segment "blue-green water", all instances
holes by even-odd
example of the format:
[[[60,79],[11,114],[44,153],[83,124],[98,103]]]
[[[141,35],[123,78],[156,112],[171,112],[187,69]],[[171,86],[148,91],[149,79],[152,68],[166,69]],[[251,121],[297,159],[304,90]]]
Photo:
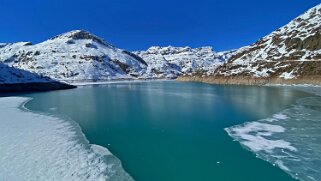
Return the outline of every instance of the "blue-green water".
[[[25,106],[32,110],[65,115],[76,121],[81,127],[88,140],[92,143],[106,147],[121,160],[125,169],[137,181],[165,181],[176,180],[193,181],[197,180],[208,181],[218,180],[235,181],[265,181],[278,180],[282,181],[293,180],[290,176],[277,167],[256,157],[253,153],[243,148],[228,135],[224,128],[264,118],[290,107],[297,99],[309,96],[309,94],[285,88],[238,86],[221,86],[196,83],[160,82],[147,82],[143,83],[123,83],[95,86],[85,86],[72,90],[56,91],[30,94],[26,95],[35,98]]]

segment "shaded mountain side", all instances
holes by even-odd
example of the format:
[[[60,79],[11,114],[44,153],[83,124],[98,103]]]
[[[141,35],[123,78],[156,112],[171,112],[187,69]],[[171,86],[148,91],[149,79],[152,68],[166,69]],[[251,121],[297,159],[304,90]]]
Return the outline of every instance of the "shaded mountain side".
[[[0,84],[0,93],[4,93],[23,92],[39,92],[46,91],[57,90],[72,89],[77,87],[75,86],[64,83],[58,82],[31,82],[29,83],[12,83]]]
[[[0,91],[1,93],[8,92],[6,93],[19,92],[41,91],[57,90],[66,89],[76,88],[75,87],[75,86],[53,80],[50,78],[46,77],[27,71],[8,66],[4,64],[0,63]]]

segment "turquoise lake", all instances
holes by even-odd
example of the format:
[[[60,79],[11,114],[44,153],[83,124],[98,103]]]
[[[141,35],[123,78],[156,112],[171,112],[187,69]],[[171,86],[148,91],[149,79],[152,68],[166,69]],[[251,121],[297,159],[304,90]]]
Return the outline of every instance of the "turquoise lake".
[[[278,181],[296,180],[276,166],[256,157],[254,153],[245,149],[223,129],[236,125],[265,118],[290,107],[299,99],[311,96],[310,94],[286,88],[272,87],[236,86],[211,85],[199,83],[184,83],[168,81],[156,82],[126,83],[120,83],[101,85],[83,86],[76,89],[26,94],[22,96],[35,98],[25,105],[31,110],[69,117],[79,124],[90,143],[100,145],[109,149],[114,155],[120,159],[125,170],[137,181],[193,181],[197,180],[204,181],[269,181],[273,180]]]

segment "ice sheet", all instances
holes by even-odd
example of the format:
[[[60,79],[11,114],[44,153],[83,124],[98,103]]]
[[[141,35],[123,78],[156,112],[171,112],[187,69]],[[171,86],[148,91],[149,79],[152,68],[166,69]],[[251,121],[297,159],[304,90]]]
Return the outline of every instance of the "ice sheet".
[[[120,161],[115,157],[105,148],[95,145],[90,145],[81,131],[80,127],[73,121],[60,118],[55,116],[32,112],[19,106],[30,100],[28,98],[15,97],[0,98],[0,178],[6,180],[13,180],[17,181],[22,180],[82,180],[133,180],[122,168]]]

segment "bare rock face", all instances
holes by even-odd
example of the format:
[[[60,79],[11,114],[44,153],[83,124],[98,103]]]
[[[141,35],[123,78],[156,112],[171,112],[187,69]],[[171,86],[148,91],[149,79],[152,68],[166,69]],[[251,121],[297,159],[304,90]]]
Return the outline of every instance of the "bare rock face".
[[[212,76],[222,78],[227,77],[227,78],[244,76],[256,79],[271,79],[269,78],[285,80],[299,79],[309,74],[309,77],[320,77],[321,73],[318,67],[321,60],[321,5],[318,5],[300,16],[296,18],[286,25],[259,40],[254,44],[238,49],[228,60],[228,61],[215,70]]]
[[[113,47],[112,45],[106,42],[100,38],[86,31],[82,30],[76,30],[63,34],[59,35],[50,39],[51,40],[67,38],[70,44],[74,43],[75,42],[71,40],[91,40],[100,44],[102,44],[109,47]]]

